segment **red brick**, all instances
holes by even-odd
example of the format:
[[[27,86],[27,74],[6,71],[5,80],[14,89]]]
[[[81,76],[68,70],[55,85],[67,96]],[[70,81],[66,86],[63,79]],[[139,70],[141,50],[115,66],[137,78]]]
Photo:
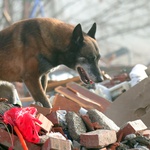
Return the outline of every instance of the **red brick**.
[[[12,145],[11,146],[11,142],[10,135],[13,139],[14,147],[15,150],[22,150],[23,149],[19,139],[17,136],[7,132],[7,131],[4,130],[0,128],[0,143],[5,146],[7,147],[11,147]],[[25,141],[27,146],[29,150],[41,150],[41,147],[27,141]]]
[[[64,140],[56,138],[50,137],[43,145],[41,150],[71,150],[71,142],[70,144],[69,140]]]
[[[145,131],[141,131],[140,134],[142,134],[142,135],[147,137],[150,138],[150,130],[143,130]]]
[[[37,114],[36,118],[37,118],[43,123],[41,124],[36,123],[44,130],[44,131],[49,132],[51,131],[53,124],[51,121],[46,118],[43,114],[39,113],[40,114]]]
[[[88,131],[93,131],[94,129],[93,125],[88,115],[81,115],[81,117],[83,120],[86,126]]]
[[[64,137],[66,137],[62,128],[63,127],[53,127],[52,130],[52,132],[57,132],[61,133]]]
[[[78,104],[75,102],[59,94],[56,94],[53,102],[53,108],[59,108],[60,110],[73,111],[77,113],[78,113],[80,108],[79,104]]]
[[[82,133],[80,136],[80,144],[85,147],[88,148],[101,148],[109,145],[110,144],[115,143],[117,139],[116,136],[116,132],[113,130],[107,130],[99,129],[101,130],[90,131],[92,132]]]
[[[141,121],[143,120],[138,119],[138,120],[127,122],[127,124],[126,124],[118,131],[117,136],[121,136],[119,135],[122,134],[123,139],[126,135],[134,133],[147,129],[147,126]]]
[[[103,127],[97,122],[92,123],[88,115],[81,115],[81,117],[86,125],[88,131],[92,131],[98,129],[103,129]]]
[[[46,115],[47,118],[52,122],[54,126],[59,126],[59,119],[57,115],[57,112],[56,111],[52,111],[51,113]]]

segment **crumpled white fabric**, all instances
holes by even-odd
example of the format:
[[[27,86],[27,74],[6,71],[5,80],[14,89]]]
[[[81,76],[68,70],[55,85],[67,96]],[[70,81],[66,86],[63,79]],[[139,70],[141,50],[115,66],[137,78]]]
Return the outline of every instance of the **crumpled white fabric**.
[[[146,66],[141,64],[136,64],[138,65],[135,65],[129,74],[131,81],[130,80],[131,87],[132,87],[144,79],[148,77],[148,76],[145,71],[147,68]]]

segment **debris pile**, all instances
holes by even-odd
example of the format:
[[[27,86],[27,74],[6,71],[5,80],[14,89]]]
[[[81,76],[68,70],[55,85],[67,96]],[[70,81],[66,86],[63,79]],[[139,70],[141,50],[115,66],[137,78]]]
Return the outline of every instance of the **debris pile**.
[[[18,105],[21,103],[14,104],[10,104],[7,96],[0,99],[0,112],[1,116],[0,131],[0,149],[5,150],[9,149],[22,150],[20,149],[29,150],[86,150],[125,150],[129,149],[142,150],[146,150],[150,149],[150,132],[149,109],[150,104],[149,100],[150,78],[148,77],[143,78],[135,84],[135,76],[134,79],[134,86],[127,86],[130,81],[129,75],[121,74],[108,81],[106,80],[99,86],[94,89],[101,88],[101,90],[93,92],[92,87],[84,87],[78,82],[68,81],[70,82],[55,85],[55,92],[56,92],[51,100],[53,107],[51,108],[47,108],[34,104],[25,107]],[[149,67],[146,72],[149,77]],[[105,85],[105,89],[101,87]],[[18,96],[14,96],[18,100]],[[53,88],[48,86],[51,90]]]

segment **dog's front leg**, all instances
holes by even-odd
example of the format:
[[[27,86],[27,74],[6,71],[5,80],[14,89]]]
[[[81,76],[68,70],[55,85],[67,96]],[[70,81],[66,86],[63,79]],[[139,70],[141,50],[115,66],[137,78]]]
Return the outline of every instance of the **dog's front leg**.
[[[46,92],[46,90],[48,82],[48,74],[44,74],[41,78],[41,83],[44,91]]]
[[[41,82],[39,78],[34,76],[35,77],[31,77],[29,78],[24,80],[24,82],[32,96],[36,102],[40,101],[38,102],[42,103],[43,106],[48,108],[52,108],[52,107],[42,87]]]

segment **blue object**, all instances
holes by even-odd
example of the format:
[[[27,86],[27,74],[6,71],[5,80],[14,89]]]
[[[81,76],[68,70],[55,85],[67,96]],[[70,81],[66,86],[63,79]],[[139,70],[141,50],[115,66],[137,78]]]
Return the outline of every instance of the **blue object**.
[[[40,0],[35,0],[34,3],[34,5],[29,17],[30,18],[34,18],[35,16],[36,9],[39,5],[40,9],[40,12],[42,17],[44,17],[44,9],[42,4]]]

